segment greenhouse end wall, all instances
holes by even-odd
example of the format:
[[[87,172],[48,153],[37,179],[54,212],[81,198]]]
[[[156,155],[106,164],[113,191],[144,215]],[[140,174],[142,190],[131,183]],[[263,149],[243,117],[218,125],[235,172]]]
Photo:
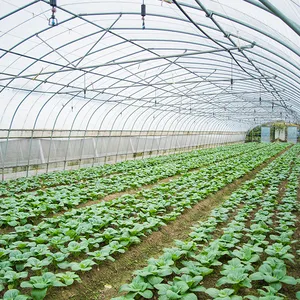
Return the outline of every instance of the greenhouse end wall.
[[[203,147],[210,147],[225,144],[245,142],[245,132],[228,132],[214,131],[192,132],[174,132],[168,131],[164,132],[118,131],[105,131],[101,132],[95,131],[39,131],[25,130],[21,131],[15,130],[10,132],[8,140],[7,136],[7,132],[4,130],[0,132],[0,160],[1,164],[2,180],[25,176],[29,176],[56,170],[73,169],[116,162],[128,159],[140,159],[146,157],[173,153],[183,151],[188,151]]]

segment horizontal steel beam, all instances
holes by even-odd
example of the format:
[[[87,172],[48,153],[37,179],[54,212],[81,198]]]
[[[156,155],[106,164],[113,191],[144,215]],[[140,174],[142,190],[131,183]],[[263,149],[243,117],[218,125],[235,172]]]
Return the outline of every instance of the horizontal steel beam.
[[[109,62],[102,64],[80,67],[65,66],[66,69],[53,71],[42,72],[30,74],[22,75],[17,75],[14,77],[6,77],[0,79],[1,80],[11,80],[17,78],[35,78],[36,76],[40,76],[54,74],[67,72],[72,71],[84,71],[88,72],[89,69],[94,69],[103,67],[119,65],[123,64],[142,63],[157,60],[175,58],[206,54],[222,52],[226,51],[226,52],[230,51],[239,50],[239,47],[232,47],[227,49],[216,49],[203,51],[199,51],[188,53],[169,55],[164,56],[150,57],[142,59],[131,60],[125,61],[118,61]],[[2,51],[22,57],[37,60],[36,58],[13,51],[0,48],[0,51]],[[253,47],[253,45],[248,45],[243,47],[243,49],[248,49]],[[38,60],[42,62],[44,60]]]

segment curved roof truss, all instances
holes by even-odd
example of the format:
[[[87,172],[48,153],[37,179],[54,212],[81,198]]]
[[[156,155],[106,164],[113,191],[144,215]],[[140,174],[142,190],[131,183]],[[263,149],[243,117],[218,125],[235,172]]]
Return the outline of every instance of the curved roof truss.
[[[300,105],[300,65],[299,61],[300,47],[299,28],[300,2],[287,0],[283,6],[280,0],[236,0],[229,3],[225,0],[173,0],[171,4],[156,0],[144,0],[147,10],[144,30],[140,15],[141,0],[90,1],[86,0],[57,0],[57,10],[58,26],[49,27],[47,18],[51,16],[51,8],[47,0],[34,1],[18,0],[18,6],[5,0],[0,0],[2,15],[0,15],[0,99],[4,105],[1,117],[1,128],[60,129],[82,129],[163,130],[198,130],[208,123],[232,130],[244,130],[265,122],[280,120],[299,123]]]

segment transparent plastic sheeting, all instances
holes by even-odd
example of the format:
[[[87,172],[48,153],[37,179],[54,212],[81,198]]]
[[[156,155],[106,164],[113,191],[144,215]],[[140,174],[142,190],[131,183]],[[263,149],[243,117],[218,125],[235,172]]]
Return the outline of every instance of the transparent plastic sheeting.
[[[112,152],[140,151],[141,144],[146,152],[149,144],[164,148],[164,142],[155,143],[168,133],[185,132],[217,132],[221,141],[226,134],[242,136],[250,129],[260,124],[281,120],[290,123],[299,123],[300,103],[300,39],[299,34],[300,0],[185,0],[181,1],[137,0],[90,1],[86,0],[57,0],[57,6],[52,17],[52,8],[48,0],[22,0],[14,1],[0,0],[0,97],[1,107],[0,118],[2,171],[15,160],[13,152],[23,165],[52,159],[73,159],[69,149],[80,149],[82,158],[91,141],[75,141],[72,132],[79,130],[84,131],[80,138],[85,139],[89,132],[128,132],[128,139],[121,138],[117,151],[103,143],[103,148],[94,147],[89,153],[108,154]],[[148,136],[146,143],[138,142],[138,150],[134,148],[133,132]],[[67,130],[70,134],[54,141],[61,130]],[[50,136],[35,137],[35,131],[50,132]],[[141,5],[144,1],[146,8],[144,23],[141,16]],[[193,138],[188,137],[189,144],[183,143],[184,147],[194,147]],[[30,130],[32,134],[24,137],[25,130]],[[18,151],[14,148],[14,144],[22,145]],[[17,131],[21,132],[20,136],[13,135]],[[48,26],[55,20],[56,26]]]
[[[298,121],[300,92],[299,79],[299,68],[300,38],[294,28],[299,28],[300,0],[271,0],[267,1],[249,0],[201,0],[169,1],[145,0],[146,7],[145,28],[143,30],[140,12],[142,0],[118,1],[57,0],[57,26],[52,27],[47,24],[51,14],[51,7],[46,0],[29,1],[25,0],[12,1],[0,0],[0,99],[2,107],[0,119],[0,128],[15,129],[26,129],[141,130],[174,130],[178,118],[185,124],[196,122],[195,130],[208,130],[206,123],[222,123],[225,131],[236,130],[246,130],[264,122],[277,120]],[[266,1],[278,10],[273,11],[266,6]]]
[[[31,144],[29,139],[15,139],[7,141],[0,141],[0,162],[5,169],[3,167],[3,179],[10,179],[23,176],[35,175],[44,172],[63,169],[72,169],[80,167],[86,167],[106,163],[113,163],[127,159],[139,159],[148,157],[154,155],[158,155],[188,151],[202,147],[212,147],[224,144],[238,143],[243,142],[245,138],[245,134],[240,132],[233,133],[204,132],[200,134],[195,132],[191,134],[175,134],[152,136],[106,136],[91,138],[79,138],[65,139],[59,138],[53,139],[39,138],[33,139]],[[3,158],[7,146],[7,155]]]
[[[107,156],[119,156],[128,154],[149,152],[190,148],[202,145],[211,145],[240,142],[245,138],[244,134],[240,133],[225,135],[220,134],[192,135],[153,136],[135,137],[110,137],[75,139],[56,139],[52,140],[48,139],[35,139],[30,148],[30,144],[28,139],[10,140],[8,146],[8,154],[4,163],[1,154],[1,162],[7,167],[12,167],[18,165],[23,166],[28,164],[28,159],[30,164],[42,164],[56,162],[63,162],[67,160],[77,160],[98,158]],[[6,141],[0,141],[0,153],[3,153],[6,146]]]
[[[268,143],[270,143],[270,127],[261,127],[261,142]]]
[[[291,127],[291,126],[287,128],[287,141],[291,143],[297,143],[298,130],[296,126],[294,127],[295,126]]]

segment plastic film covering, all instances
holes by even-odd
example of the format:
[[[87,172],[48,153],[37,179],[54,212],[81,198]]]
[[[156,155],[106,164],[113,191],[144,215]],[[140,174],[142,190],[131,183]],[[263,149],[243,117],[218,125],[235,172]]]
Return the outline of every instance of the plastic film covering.
[[[261,142],[268,143],[270,143],[270,136],[271,132],[270,131],[270,127],[261,127]]]
[[[14,1],[0,0],[0,99],[1,103],[0,126],[0,149],[2,180],[12,168],[18,167],[27,176],[36,165],[42,165],[44,171],[62,168],[69,168],[186,150],[201,146],[240,142],[244,140],[247,130],[263,123],[280,120],[299,124],[300,74],[299,0],[199,0],[169,1],[145,0],[146,10],[144,25],[141,19],[141,0],[90,1],[86,0],[57,0],[57,6],[53,11],[48,0],[22,0]]]
[[[287,128],[287,138],[288,142],[290,142],[296,144],[297,142],[298,130],[296,126],[291,126]]]

